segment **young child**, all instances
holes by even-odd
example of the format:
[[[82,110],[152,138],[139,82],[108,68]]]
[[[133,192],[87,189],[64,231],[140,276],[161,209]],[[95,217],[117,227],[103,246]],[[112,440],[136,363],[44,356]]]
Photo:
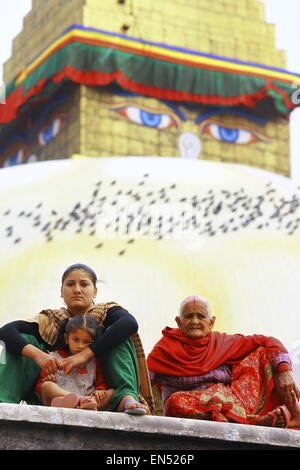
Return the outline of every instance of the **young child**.
[[[74,368],[69,374],[65,375],[63,370],[59,370],[54,374],[45,375],[42,371],[35,388],[36,393],[43,404],[49,406],[95,410],[108,410],[111,399],[115,391],[112,389],[107,389],[101,364],[99,360],[94,357],[82,365]],[[96,339],[99,331],[99,325],[95,317],[86,315],[84,316],[74,316],[67,321],[65,328],[63,349],[58,349],[50,353],[61,360],[82,350],[89,344]]]

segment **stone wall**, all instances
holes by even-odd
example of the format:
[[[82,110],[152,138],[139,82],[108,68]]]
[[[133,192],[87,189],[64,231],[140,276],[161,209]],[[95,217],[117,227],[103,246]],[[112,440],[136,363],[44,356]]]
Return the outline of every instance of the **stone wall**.
[[[108,451],[115,450],[150,450],[155,456],[159,455],[159,451],[173,450],[179,453],[183,451],[187,452],[196,459],[201,458],[197,451],[207,450],[296,450],[300,448],[300,431],[215,422],[153,416],[130,416],[123,413],[99,412],[26,405],[4,404],[3,402],[0,406],[0,450],[104,450]]]

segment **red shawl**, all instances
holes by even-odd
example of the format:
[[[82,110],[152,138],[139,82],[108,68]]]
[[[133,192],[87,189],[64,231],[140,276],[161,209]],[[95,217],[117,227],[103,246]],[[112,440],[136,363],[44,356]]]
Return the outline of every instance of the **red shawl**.
[[[217,367],[223,363],[234,364],[238,363],[249,354],[260,346],[266,347],[270,355],[280,353],[278,352],[287,353],[287,351],[280,341],[275,338],[261,335],[256,335],[246,336],[239,334],[230,335],[225,333],[215,332],[211,331],[207,336],[197,339],[191,339],[183,335],[180,329],[167,327],[163,331],[163,336],[154,347],[147,359],[148,369],[158,374],[166,375],[185,376],[191,376],[204,374]]]

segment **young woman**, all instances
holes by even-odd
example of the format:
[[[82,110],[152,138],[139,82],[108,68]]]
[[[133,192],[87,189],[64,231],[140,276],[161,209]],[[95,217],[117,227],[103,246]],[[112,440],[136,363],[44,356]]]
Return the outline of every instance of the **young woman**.
[[[131,340],[137,336],[138,325],[136,319],[126,310],[116,303],[112,302],[94,304],[94,300],[97,294],[97,276],[91,268],[82,264],[75,264],[66,269],[62,277],[61,294],[66,306],[56,310],[47,309],[42,311],[32,319],[13,321],[0,328],[0,339],[5,343],[6,351],[6,364],[0,364],[0,402],[17,403],[26,398],[33,389],[41,369],[46,375],[55,373],[62,367],[66,375],[75,367],[82,365],[94,356],[101,359],[108,387],[115,390],[111,404],[111,411],[123,411],[135,413],[135,409],[149,411],[147,404],[153,409],[153,400],[140,341],[137,356],[135,343]],[[61,323],[68,318],[86,314],[94,316],[103,328],[103,334],[78,353],[63,359],[52,356],[48,353],[55,348]],[[139,389],[147,403],[139,402]],[[139,374],[142,379],[139,385]]]

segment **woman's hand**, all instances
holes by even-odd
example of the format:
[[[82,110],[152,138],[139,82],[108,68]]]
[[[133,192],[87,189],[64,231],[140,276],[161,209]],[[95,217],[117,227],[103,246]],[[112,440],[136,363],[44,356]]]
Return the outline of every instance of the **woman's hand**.
[[[42,351],[41,350],[41,354],[35,359],[35,361],[43,371],[46,375],[53,374],[59,369],[63,368],[62,367],[61,361],[57,358],[49,354]]]
[[[282,397],[284,404],[289,405],[294,405],[298,402],[299,392],[298,388],[294,380],[292,373],[289,371],[283,371],[278,373],[278,381],[280,393]]]
[[[31,344],[27,344],[22,350],[22,355],[33,359],[40,368],[46,375],[50,374],[54,374],[58,369],[62,369],[62,361],[48,353],[42,351]]]
[[[87,362],[90,358],[94,356],[94,355],[90,348],[86,347],[85,349],[80,352],[70,356],[66,358],[61,361],[63,370],[64,370],[65,375],[67,375],[71,372],[73,368],[78,367],[83,364]]]

